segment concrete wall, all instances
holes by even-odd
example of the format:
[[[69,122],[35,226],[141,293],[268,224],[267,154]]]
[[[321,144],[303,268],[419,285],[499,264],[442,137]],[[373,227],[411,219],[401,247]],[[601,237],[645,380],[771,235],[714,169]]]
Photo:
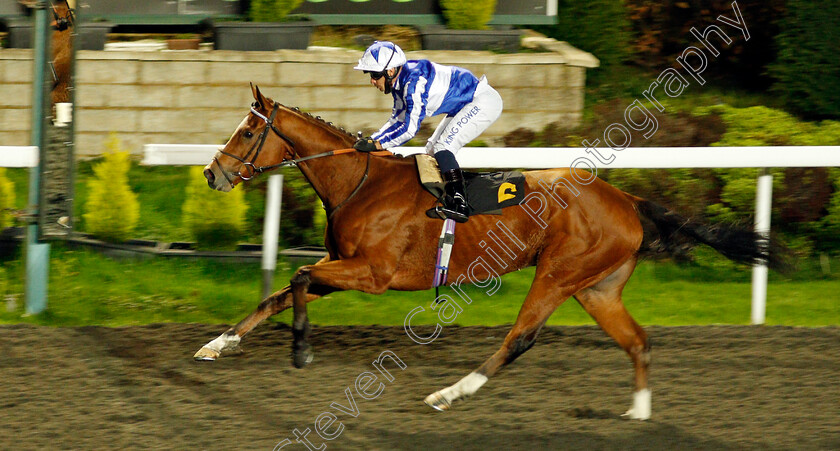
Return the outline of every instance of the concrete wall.
[[[138,155],[146,143],[187,143],[202,144],[223,143],[245,115],[252,100],[248,82],[258,84],[264,94],[288,106],[295,106],[353,131],[378,129],[388,118],[392,104],[391,98],[371,87],[366,76],[352,69],[361,52],[342,49],[316,49],[304,51],[249,52],[208,51],[194,52],[78,51],[76,108],[77,156],[99,155],[110,132],[116,132],[126,147]],[[497,145],[501,136],[519,127],[537,130],[554,121],[573,126],[579,122],[582,112],[585,75],[588,54],[573,49],[565,53],[494,54],[483,52],[414,52],[407,54],[410,59],[427,58],[440,63],[466,67],[477,75],[486,74],[491,85],[499,91],[505,103],[504,115],[480,138]],[[32,67],[31,50],[3,49],[0,53],[0,145],[24,145],[29,143]],[[434,127],[439,117],[427,119]]]

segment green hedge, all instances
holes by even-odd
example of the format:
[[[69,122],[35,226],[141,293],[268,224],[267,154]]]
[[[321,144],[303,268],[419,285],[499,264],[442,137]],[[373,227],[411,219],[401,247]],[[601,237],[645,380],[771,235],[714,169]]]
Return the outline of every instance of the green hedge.
[[[308,245],[321,246],[325,243],[323,233],[326,222],[324,211],[320,200],[313,189],[297,168],[287,168],[280,170],[284,177],[283,183],[280,234],[281,245],[285,247],[295,247]],[[246,224],[247,229],[246,234],[251,236],[250,242],[261,242],[265,210],[265,201],[269,176],[275,173],[261,175],[246,183],[239,185],[236,190],[244,189],[249,207]]]
[[[766,90],[773,81],[766,75],[767,66],[776,58],[775,39],[780,30],[779,21],[784,13],[787,0],[738,0],[737,4],[750,35],[750,39],[746,41],[742,32],[716,19],[721,15],[734,19],[732,0],[687,1],[683,0],[625,0],[633,29],[636,36],[633,42],[636,64],[659,71],[675,64],[675,59],[687,46],[695,46],[707,52],[706,48],[689,32],[693,26],[701,34],[709,25],[716,25],[733,40],[727,47],[715,34],[709,39],[721,53],[718,57],[709,57],[709,65],[702,77],[723,82],[729,85],[736,83],[744,88],[760,91]],[[604,33],[610,36],[611,30],[604,27]]]
[[[818,221],[816,221],[811,224],[813,232],[812,234],[816,240],[818,249],[840,249],[840,168],[829,168],[830,177],[833,182],[833,188],[834,192],[831,196],[830,201],[827,207],[827,214]]]
[[[284,181],[281,222],[281,238],[288,246],[315,245],[320,246],[324,244],[324,227],[326,223],[326,219],[322,203],[309,183],[297,168],[290,168],[283,171],[284,175]]]
[[[653,200],[687,215],[712,222],[738,222],[751,225],[755,207],[755,194],[758,169],[750,168],[720,169],[613,169],[600,174],[609,182],[630,193]],[[774,177],[772,222],[774,231],[781,234],[790,246],[804,254],[814,251],[840,252],[840,168],[777,168],[770,171]],[[711,123],[722,122],[725,130],[714,143],[697,143],[693,145],[732,146],[761,146],[840,145],[840,121],[809,122],[800,120],[784,111],[763,107],[735,108],[724,104],[712,107],[697,108],[694,112],[700,124],[715,118]],[[674,120],[663,114],[660,123],[667,124]],[[756,163],[760,166],[762,156],[758,155]]]
[[[632,59],[632,43],[634,39],[626,9],[622,0],[594,0],[590,1],[566,0],[558,0],[557,25],[533,27],[538,31],[558,40],[565,41],[578,48],[591,53],[601,61],[601,69],[593,69],[591,76],[597,77],[600,72],[611,70],[617,66]]]
[[[466,29],[479,30],[487,28],[487,24],[492,18],[496,5],[496,0],[440,0],[440,4],[446,23],[447,28],[454,29]]]
[[[829,232],[840,230],[840,188],[840,171],[823,168],[787,168],[774,170],[774,204],[772,221],[775,229],[800,238],[790,243],[806,253],[812,250],[833,251],[840,250],[840,238]],[[700,111],[720,114],[727,125],[727,131],[716,145],[723,146],[759,146],[763,145],[794,146],[840,145],[840,122],[835,121],[809,122],[799,120],[787,113],[765,107],[737,108],[718,106]],[[735,216],[749,215],[754,210],[755,170],[747,169],[715,170],[724,182],[721,194],[721,202],[710,206],[707,213],[716,218],[725,219]]]
[[[840,122],[834,121],[810,122],[800,120],[785,112],[761,106],[745,108],[737,108],[721,105],[697,110],[698,114],[719,114],[728,128],[720,140],[712,145],[719,146],[799,146],[840,145]],[[799,229],[796,224],[818,221],[824,216],[831,197],[838,195],[833,186],[837,175],[826,168],[786,168],[775,170],[774,185],[774,219],[776,224],[789,230]],[[718,169],[715,173],[723,183],[719,204],[712,206],[709,212],[716,216],[726,217],[732,213],[742,215],[754,211],[755,169]]]
[[[788,108],[801,115],[814,118],[840,117],[840,1],[817,2],[812,0],[789,0],[787,13],[780,24],[781,31],[777,38],[778,50],[778,58],[768,71],[777,81],[772,90],[783,99]]]
[[[303,0],[251,0],[248,11],[248,16],[251,21],[258,22],[280,22],[285,20],[287,15],[301,4]]]

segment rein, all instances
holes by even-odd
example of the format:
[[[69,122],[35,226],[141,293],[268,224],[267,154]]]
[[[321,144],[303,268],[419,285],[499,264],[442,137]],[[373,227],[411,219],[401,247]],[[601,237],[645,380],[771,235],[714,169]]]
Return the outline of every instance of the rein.
[[[284,160],[277,164],[264,166],[258,166],[254,164],[261,152],[270,130],[287,142],[294,150],[295,146],[294,141],[278,129],[274,124],[280,105],[276,102],[268,118],[256,110],[253,104],[250,112],[264,121],[266,126],[260,134],[257,141],[249,150],[243,158],[220,149],[219,152],[240,162],[241,166],[235,175],[246,181],[251,180],[259,173],[278,168],[296,166],[302,162],[314,159],[357,152],[356,148],[349,148],[333,150],[299,158]],[[394,155],[389,151],[384,150],[373,152],[367,152],[367,158],[365,172],[356,187],[346,199],[333,208],[328,208],[328,220],[343,206],[351,200],[360,190],[369,175],[370,163],[370,156],[385,156]],[[229,184],[233,185],[232,181],[223,169],[222,172]],[[218,159],[214,157],[213,161],[221,168]],[[243,168],[248,168],[248,175],[243,174]],[[247,159],[253,152],[253,156],[248,162]]]

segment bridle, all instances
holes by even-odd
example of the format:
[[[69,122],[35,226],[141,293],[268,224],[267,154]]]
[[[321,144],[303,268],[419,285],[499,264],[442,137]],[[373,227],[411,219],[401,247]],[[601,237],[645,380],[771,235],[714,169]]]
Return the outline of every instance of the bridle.
[[[55,4],[54,6],[51,1],[51,7],[54,19],[52,25],[56,31],[63,31],[69,28],[74,25],[75,21],[74,9],[70,8],[69,3],[67,5],[67,15],[63,17],[59,16]]]
[[[267,166],[256,166],[255,163],[261,152],[269,131],[273,131],[277,135],[288,143],[292,148],[296,147],[294,141],[282,132],[273,123],[281,106],[276,102],[268,118],[255,109],[259,105],[256,101],[251,107],[250,112],[264,121],[266,125],[258,137],[257,141],[251,147],[243,158],[220,149],[219,152],[240,162],[241,166],[235,175],[246,181],[251,180],[259,173],[276,168],[296,165],[298,161],[303,161],[302,159],[296,160],[284,160],[278,164]],[[233,185],[232,181],[224,170],[220,170],[230,185]],[[217,164],[222,169],[218,160],[215,156],[213,159]],[[244,168],[249,168],[247,176],[243,171]],[[253,152],[253,156],[248,162],[247,159]]]
[[[251,106],[250,112],[260,119],[266,124],[255,143],[251,147],[243,158],[220,149],[219,153],[237,160],[241,163],[239,170],[232,176],[239,177],[244,181],[252,180],[257,174],[270,170],[283,167],[297,166],[301,162],[313,159],[348,153],[357,152],[355,148],[339,149],[299,158],[285,159],[277,164],[256,167],[255,163],[261,152],[270,130],[289,144],[294,151],[295,145],[294,141],[275,126],[274,122],[281,105],[275,102],[271,112],[268,117],[257,111],[258,102],[254,102]],[[340,208],[355,196],[369,176],[371,154],[378,156],[394,155],[388,151],[367,152],[367,158],[365,172],[356,187],[346,199],[333,208],[327,207],[328,219]],[[212,161],[216,163],[229,184],[233,186],[232,181],[215,156]],[[243,173],[243,168],[248,168],[247,174]],[[248,162],[248,157],[254,154]]]

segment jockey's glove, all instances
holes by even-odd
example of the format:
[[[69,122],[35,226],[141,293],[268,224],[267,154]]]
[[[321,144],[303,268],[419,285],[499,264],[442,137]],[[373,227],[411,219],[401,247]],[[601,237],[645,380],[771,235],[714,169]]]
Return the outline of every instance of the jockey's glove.
[[[379,150],[376,145],[377,141],[369,137],[365,138],[361,138],[356,141],[353,147],[357,150],[363,152],[375,152]]]

